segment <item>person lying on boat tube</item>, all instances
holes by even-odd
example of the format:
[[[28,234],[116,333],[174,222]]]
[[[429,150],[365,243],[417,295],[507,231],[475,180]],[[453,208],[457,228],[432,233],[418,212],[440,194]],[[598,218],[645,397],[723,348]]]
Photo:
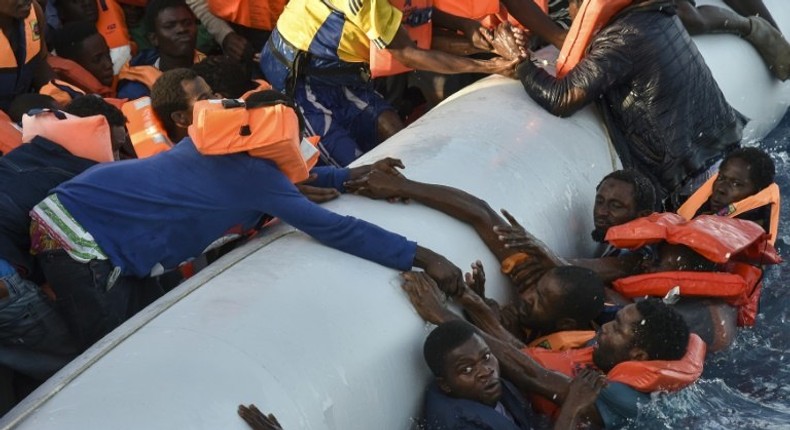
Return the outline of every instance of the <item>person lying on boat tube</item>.
[[[676,208],[715,172],[717,163],[731,150],[740,145],[744,121],[727,102],[704,59],[675,15],[675,4],[671,0],[571,0],[570,9],[575,18],[557,61],[555,77],[528,59],[518,66],[517,73],[527,94],[541,106],[554,115],[566,117],[595,102],[601,110],[610,136],[624,167],[638,170],[649,177],[656,186],[659,197],[669,211]]]
[[[775,172],[775,165],[769,154],[762,150],[754,147],[745,147],[733,151],[725,158],[716,174],[704,184],[676,211],[687,220],[699,215],[712,214],[749,220],[761,225],[771,236],[769,241],[773,246],[777,238],[781,204],[779,186],[774,182]]]
[[[540,348],[518,348],[483,332],[478,332],[500,364],[503,376],[512,382],[521,392],[529,395],[536,410],[556,418],[555,429],[575,428],[585,423],[607,428],[618,428],[637,417],[639,404],[649,403],[651,393],[659,391],[677,391],[695,382],[702,373],[705,354],[705,344],[696,334],[691,334],[683,318],[669,306],[657,299],[650,298],[627,306],[618,312],[616,319],[603,325],[587,347],[562,351],[553,351]],[[462,318],[444,307],[436,282],[424,272],[406,272],[403,286],[416,310],[424,320],[436,324],[442,324]],[[582,369],[592,369],[597,372],[593,376]]]
[[[316,174],[315,184],[344,191],[343,182],[379,169],[396,174],[401,161],[387,158],[371,165],[347,169],[328,167],[312,169],[318,155],[314,142],[302,137],[303,121],[290,99],[276,91],[263,91],[252,94],[245,100],[203,100],[194,105],[194,120],[187,137],[172,149],[145,159],[100,164],[58,187],[32,210],[31,245],[46,278],[60,302],[72,305],[59,308],[81,346],[85,349],[163,293],[155,277],[204,252],[209,245],[228,234],[237,234],[254,230],[265,213],[278,218],[329,246],[400,271],[416,266],[449,283],[462,283],[462,273],[443,257],[406,238],[359,219],[333,213],[308,200],[293,184]]]

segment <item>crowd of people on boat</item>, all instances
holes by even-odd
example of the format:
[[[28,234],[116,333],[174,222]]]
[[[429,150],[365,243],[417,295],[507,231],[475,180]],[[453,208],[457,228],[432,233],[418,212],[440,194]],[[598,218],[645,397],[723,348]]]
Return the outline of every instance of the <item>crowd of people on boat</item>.
[[[4,411],[114,329],[203,268],[279,219],[306,233],[323,244],[403,272],[403,288],[421,317],[437,326],[424,342],[425,362],[435,378],[426,389],[423,428],[527,429],[552,420],[557,429],[590,425],[616,429],[635,417],[652,392],[681,390],[701,376],[705,354],[727,348],[739,327],[756,323],[763,267],[781,261],[773,247],[778,231],[780,199],[772,157],[757,148],[740,146],[745,118],[730,106],[689,34],[730,32],[752,44],[773,80],[790,78],[790,46],[762,1],[724,0],[728,7],[698,6],[691,0],[49,0],[0,0],[0,301],[0,410]],[[353,168],[345,167],[459,89],[492,73],[521,81],[526,96],[555,116],[566,117],[591,104],[599,111],[624,169],[607,174],[595,188],[592,238],[602,245],[597,258],[571,259],[558,255],[507,212],[497,213],[481,198],[452,187],[409,180],[401,172],[404,163],[391,157]],[[486,296],[484,268],[478,260],[467,274],[442,255],[407,238],[356,217],[339,215],[319,205],[347,192],[390,201],[413,200],[471,225],[513,283],[513,301],[501,304]],[[243,405],[238,412],[254,428],[280,428],[275,417]],[[555,64],[537,60],[534,51],[548,45],[560,51]],[[442,294],[463,308],[463,316],[446,309]]]

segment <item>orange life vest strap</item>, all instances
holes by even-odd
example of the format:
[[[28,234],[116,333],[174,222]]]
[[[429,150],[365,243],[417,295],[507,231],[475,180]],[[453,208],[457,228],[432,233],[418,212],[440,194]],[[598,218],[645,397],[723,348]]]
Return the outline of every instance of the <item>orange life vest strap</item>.
[[[719,298],[734,306],[739,306],[745,303],[755,284],[750,284],[740,275],[722,272],[702,272],[675,271],[669,272],[651,273],[627,277],[616,280],[612,285],[616,291],[628,298],[645,297],[643,296],[663,297],[676,286],[680,288],[680,296],[685,297],[704,297]],[[760,279],[758,275],[754,282]]]
[[[270,0],[266,1],[248,0],[236,0],[232,1],[224,0],[207,0],[208,7],[212,14],[220,18],[246,27],[269,31],[273,30],[279,17],[282,13],[287,2],[286,0]]]
[[[188,132],[199,152],[205,155],[221,155],[245,152],[254,157],[268,159],[276,163],[279,169],[294,183],[302,181],[309,177],[309,170],[316,164],[319,154],[315,147],[317,140],[302,142],[298,116],[293,108],[283,103],[277,103],[267,106],[247,108],[240,100],[205,100],[194,103],[193,124],[189,127]]]
[[[41,40],[42,34],[40,25],[36,13],[36,7],[31,7],[30,11],[23,23],[24,27],[26,48],[25,64],[29,63],[41,50]],[[24,66],[17,63],[14,52],[7,37],[0,31],[0,68],[14,68]]]
[[[64,107],[69,103],[77,96],[85,95],[84,91],[76,86],[57,79],[53,79],[44,85],[39,89],[39,93],[45,95],[52,97],[59,107]]]
[[[150,90],[153,86],[155,82],[162,74],[160,70],[153,66],[149,65],[131,66],[127,62],[121,69],[119,76],[119,80],[127,80],[139,82],[145,85]]]
[[[241,98],[245,99],[253,93],[272,89],[272,87],[267,81],[260,79],[254,79],[253,82],[257,85],[255,89],[249,91],[243,94]]]
[[[22,144],[22,131],[18,128],[4,111],[0,110],[0,152],[4,155],[11,151]]]
[[[591,340],[595,337],[595,331],[588,330],[584,331],[572,331],[562,331],[538,338],[529,343],[528,347],[539,348],[556,351],[564,351],[570,349],[577,349],[585,346]]]
[[[572,23],[568,34],[564,42],[556,64],[556,74],[558,78],[562,78],[580,62],[585,55],[588,47],[597,33],[609,23],[611,19],[621,11],[632,4],[634,0],[584,0],[575,18]]]
[[[23,142],[29,142],[36,136],[40,136],[58,144],[76,156],[98,162],[110,162],[114,160],[111,139],[110,127],[105,117],[101,115],[86,117],[79,117],[60,111],[43,110],[33,115],[23,115]]]
[[[46,58],[48,63],[58,77],[60,79],[74,85],[79,88],[82,92],[90,94],[98,94],[104,97],[115,97],[115,90],[100,83],[97,78],[77,63],[68,59],[54,55],[50,55]]]
[[[767,240],[770,236],[758,225],[750,221],[710,215],[703,215],[687,221],[679,215],[672,213],[655,213],[645,217],[639,218],[624,224],[609,228],[605,240],[614,247],[620,248],[637,249],[649,244],[665,241],[671,244],[685,245],[709,260],[718,263],[725,263],[733,258],[748,261],[758,261],[762,264],[776,264],[782,261],[774,248]]]
[[[781,197],[779,188],[776,183],[772,183],[767,187],[755,194],[732,204],[728,205],[726,217],[736,217],[741,214],[766,205],[771,205],[769,230],[770,238],[769,242],[774,246],[777,236],[781,205]],[[699,210],[711,197],[714,183],[718,177],[718,173],[707,181],[690,197],[683,204],[678,210],[677,213],[687,220],[692,219]]]
[[[432,29],[431,17],[433,0],[412,0],[407,2],[403,0],[389,0],[392,5],[402,11],[402,24],[411,38],[420,49],[431,49]],[[370,48],[370,66],[371,76],[375,78],[394,75],[411,71],[413,69],[405,66],[394,58],[388,50],[382,49],[371,43]]]
[[[147,96],[124,103],[121,108],[128,121],[127,127],[135,152],[139,158],[146,158],[168,150],[173,146],[168,137],[164,127],[156,115],[151,105],[151,99]]]

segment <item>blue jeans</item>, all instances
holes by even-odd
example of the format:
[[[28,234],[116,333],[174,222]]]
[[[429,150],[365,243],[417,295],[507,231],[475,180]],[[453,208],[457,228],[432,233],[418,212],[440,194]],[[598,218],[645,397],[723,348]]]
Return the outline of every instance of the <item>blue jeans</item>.
[[[36,284],[19,276],[4,260],[0,260],[0,280],[7,290],[8,296],[0,300],[0,364],[37,379],[46,379],[77,355],[78,349],[63,320],[48,299]]]
[[[49,284],[56,296],[56,307],[76,340],[82,352],[164,293],[156,278],[138,278],[119,276],[113,264],[107,260],[92,260],[84,264],[72,259],[63,249],[40,253],[37,260]]]

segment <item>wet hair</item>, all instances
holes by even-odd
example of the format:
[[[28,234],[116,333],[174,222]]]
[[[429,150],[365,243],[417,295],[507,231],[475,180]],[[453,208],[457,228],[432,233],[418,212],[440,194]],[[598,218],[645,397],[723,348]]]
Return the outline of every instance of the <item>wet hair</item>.
[[[143,19],[144,26],[146,33],[155,33],[156,29],[156,20],[161,12],[166,9],[183,7],[190,11],[194,15],[192,11],[187,5],[184,0],[152,0],[148,2]]]
[[[628,169],[614,171],[610,173],[603,178],[596,187],[596,192],[607,179],[612,179],[624,182],[629,184],[633,187],[635,210],[636,212],[649,211],[654,211],[657,206],[656,192],[655,187],[651,181],[643,174],[635,170]]]
[[[125,126],[127,121],[121,110],[105,101],[104,99],[97,95],[87,95],[74,98],[64,109],[64,111],[73,115],[80,117],[85,117],[97,115],[101,115],[105,117],[110,127]]]
[[[62,28],[55,33],[52,44],[58,56],[69,59],[73,59],[77,57],[82,47],[82,42],[92,36],[99,34],[96,28],[96,24],[89,21],[77,21],[65,24]]]
[[[562,318],[571,318],[580,323],[586,323],[596,318],[604,310],[604,284],[602,280],[596,273],[589,269],[576,266],[560,266],[550,270],[545,274],[553,276],[564,291],[564,299],[561,309],[562,314],[557,317]]]
[[[459,347],[473,337],[476,333],[475,329],[468,323],[462,320],[456,320],[444,323],[436,327],[428,336],[425,341],[423,348],[424,359],[434,376],[441,377],[446,374],[446,356],[453,350]]]
[[[657,298],[648,298],[636,303],[636,307],[641,316],[641,320],[634,325],[634,346],[645,350],[648,356],[648,360],[679,360],[685,355],[690,335],[688,326],[680,314],[661,300]]]
[[[155,82],[152,88],[150,97],[152,108],[157,116],[164,126],[169,135],[173,135],[177,126],[171,117],[174,112],[188,109],[187,95],[182,85],[182,81],[188,81],[196,79],[200,77],[195,71],[187,68],[177,68],[163,73]]]
[[[774,182],[775,172],[775,165],[769,154],[762,150],[754,147],[742,147],[734,150],[727,155],[721,164],[722,167],[728,163],[731,159],[736,158],[740,159],[747,163],[750,167],[749,172],[750,179],[754,184],[758,191],[763,189]]]
[[[255,88],[251,79],[251,75],[242,64],[232,61],[228,56],[209,56],[196,64],[191,68],[206,81],[213,91],[221,95],[225,98],[239,98],[247,92]]]
[[[10,104],[6,112],[11,120],[17,123],[22,122],[22,116],[33,109],[40,109],[44,108],[55,109],[59,107],[55,99],[47,95],[35,93],[24,93],[15,97]]]

